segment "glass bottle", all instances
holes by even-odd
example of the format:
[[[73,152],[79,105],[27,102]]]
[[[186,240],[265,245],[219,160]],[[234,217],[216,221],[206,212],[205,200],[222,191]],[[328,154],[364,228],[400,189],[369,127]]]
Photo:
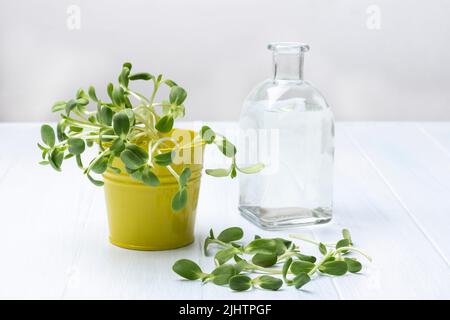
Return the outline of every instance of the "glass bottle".
[[[303,79],[303,54],[309,50],[309,45],[295,42],[270,43],[268,47],[273,53],[273,78],[265,80],[254,88],[245,100],[240,119],[240,127],[238,161],[239,167],[243,168],[257,162],[264,163],[265,169],[256,174],[239,174],[240,195],[239,208],[242,215],[264,229],[277,229],[330,222],[332,215],[333,161],[334,151],[334,122],[332,113],[321,93],[308,82]]]

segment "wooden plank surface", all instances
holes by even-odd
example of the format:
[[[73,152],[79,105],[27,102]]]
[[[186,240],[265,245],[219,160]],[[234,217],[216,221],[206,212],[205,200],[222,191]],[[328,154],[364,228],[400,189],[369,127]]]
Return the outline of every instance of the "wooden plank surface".
[[[314,281],[302,292],[289,287],[277,293],[260,290],[236,294],[225,288],[181,280],[171,270],[172,262],[184,257],[197,261],[206,269],[213,266],[211,259],[201,254],[202,241],[211,227],[217,230],[234,225],[243,226],[249,240],[254,234],[284,236],[293,231],[263,232],[240,217],[237,210],[238,190],[237,180],[219,179],[203,176],[198,211],[195,244],[173,251],[143,252],[120,249],[109,244],[103,190],[90,184],[74,165],[65,165],[63,174],[38,166],[39,152],[35,145],[39,135],[39,124],[0,124],[0,136],[13,137],[0,140],[0,240],[2,251],[0,270],[0,298],[43,298],[194,299],[285,299],[450,298],[450,196],[450,123],[338,123],[336,131],[336,158],[334,207],[334,218],[330,224],[294,230],[326,241],[336,239],[342,226],[350,229],[357,244],[370,252],[374,260],[361,275],[350,275],[338,278],[324,277]],[[235,124],[225,123],[212,123],[214,127],[229,134],[234,132]],[[209,150],[206,156],[206,164],[215,164],[214,150]],[[185,127],[199,127],[200,123],[184,123]],[[304,245],[305,250],[314,252],[315,248]]]

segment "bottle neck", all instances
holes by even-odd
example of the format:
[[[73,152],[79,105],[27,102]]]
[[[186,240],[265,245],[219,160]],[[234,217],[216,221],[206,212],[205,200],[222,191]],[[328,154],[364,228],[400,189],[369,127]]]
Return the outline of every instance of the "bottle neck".
[[[304,55],[302,51],[296,52],[278,52],[274,51],[273,54],[274,80],[289,80],[294,81],[299,80],[303,80],[303,61]]]

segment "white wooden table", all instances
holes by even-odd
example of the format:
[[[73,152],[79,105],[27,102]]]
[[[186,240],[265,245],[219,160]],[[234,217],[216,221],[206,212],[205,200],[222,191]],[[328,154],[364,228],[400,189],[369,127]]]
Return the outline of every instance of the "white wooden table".
[[[232,292],[226,288],[180,280],[171,270],[173,262],[181,258],[191,258],[207,269],[212,267],[212,260],[201,255],[201,244],[210,227],[218,231],[226,227],[236,225],[243,227],[249,238],[256,234],[284,237],[288,232],[264,232],[244,220],[237,211],[238,181],[204,176],[198,210],[195,244],[174,251],[150,252],[131,251],[115,247],[108,242],[108,229],[102,189],[92,186],[75,166],[65,165],[63,174],[38,166],[39,152],[35,145],[39,138],[39,124],[0,124],[0,298],[47,298],[78,299],[82,298],[157,299],[279,299],[450,298],[450,123],[337,123],[336,133],[334,217],[330,224],[305,228],[297,231],[325,241],[335,241],[343,227],[349,228],[357,245],[366,249],[375,258],[362,274],[336,278],[322,277],[310,283],[304,292],[290,287],[276,293],[261,290],[239,293]],[[213,127],[228,131],[234,124],[214,123]],[[198,127],[199,123],[185,123],[185,126]],[[312,247],[304,246],[305,250],[314,252]]]

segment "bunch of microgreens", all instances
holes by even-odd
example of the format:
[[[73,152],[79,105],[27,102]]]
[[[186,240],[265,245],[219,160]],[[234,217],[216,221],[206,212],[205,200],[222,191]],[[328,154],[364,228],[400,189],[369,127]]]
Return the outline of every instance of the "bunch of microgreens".
[[[353,252],[359,254],[371,261],[370,257],[362,250],[354,247],[350,234],[346,228],[342,230],[343,239],[335,243],[322,243],[301,235],[294,234],[289,237],[299,239],[315,244],[322,255],[319,260],[314,256],[302,254],[299,247],[291,241],[280,238],[262,238],[256,235],[254,240],[247,244],[236,242],[243,238],[243,230],[238,227],[231,227],[221,232],[216,239],[212,230],[204,243],[204,253],[208,256],[208,248],[212,243],[220,248],[214,255],[216,267],[211,273],[206,273],[193,261],[186,259],[178,260],[173,266],[173,271],[185,279],[212,282],[217,285],[228,285],[234,291],[245,291],[255,286],[269,290],[277,290],[281,288],[284,282],[287,286],[295,286],[298,290],[310,281],[315,274],[325,274],[335,276],[342,276],[348,272],[357,273],[363,268],[361,264],[356,258],[348,256]],[[282,276],[283,280],[273,276],[274,275]],[[253,274],[259,274],[253,278],[249,276]]]
[[[120,169],[113,166],[113,160],[117,157],[124,163],[127,174],[149,186],[157,186],[161,183],[154,171],[155,166],[166,167],[179,183],[179,189],[172,199],[172,208],[177,211],[185,207],[187,200],[186,186],[192,172],[186,164],[180,172],[176,172],[172,166],[175,153],[185,146],[172,147],[176,140],[167,136],[173,129],[175,119],[185,116],[185,102],[187,95],[186,91],[172,80],[163,79],[162,75],[154,76],[148,73],[139,73],[131,74],[132,63],[124,63],[116,85],[109,83],[107,87],[108,101],[99,98],[91,85],[86,93],[83,89],[79,89],[74,99],[55,102],[52,112],[60,112],[61,119],[56,126],[56,132],[51,126],[46,124],[41,127],[41,136],[43,144],[37,143],[42,152],[42,165],[49,165],[59,172],[64,160],[74,157],[78,166],[82,169],[92,183],[101,187],[104,182],[95,178],[91,174],[102,174],[107,170],[120,174]],[[264,167],[260,163],[243,169],[236,165],[236,147],[224,137],[207,126],[203,126],[191,143],[215,144],[222,153],[232,161],[228,169],[206,169],[207,174],[218,177],[229,176],[234,179],[238,171],[245,173],[256,173]],[[150,99],[128,87],[130,82],[135,80],[152,81],[153,90]],[[98,153],[85,167],[81,156],[87,147],[92,147],[95,143],[98,147]],[[163,84],[170,88],[168,100],[155,101],[158,90]],[[97,106],[95,110],[89,111],[87,107],[91,102]],[[130,99],[137,101],[134,106]],[[169,151],[161,152],[167,149],[169,145]]]

